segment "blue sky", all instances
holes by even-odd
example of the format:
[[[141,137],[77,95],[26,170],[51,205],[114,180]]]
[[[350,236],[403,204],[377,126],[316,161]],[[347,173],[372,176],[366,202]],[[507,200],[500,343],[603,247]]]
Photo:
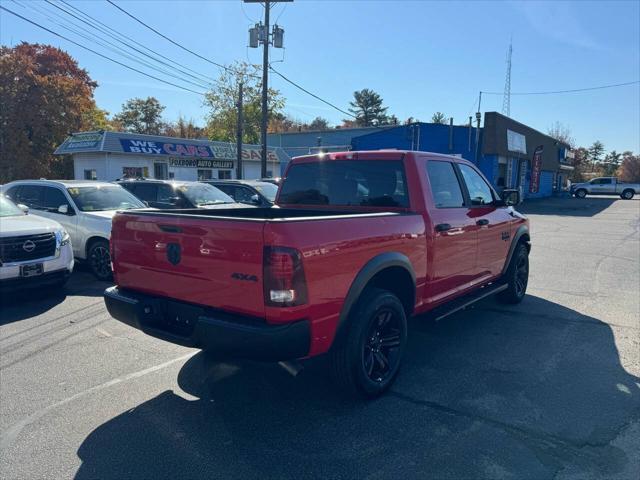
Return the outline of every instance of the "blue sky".
[[[501,92],[504,87],[506,53],[511,36],[513,41],[512,92],[563,90],[640,80],[640,2],[590,1],[554,2],[319,1],[297,0],[273,7],[272,14],[285,29],[285,51],[273,50],[271,62],[284,58],[275,68],[310,90],[346,110],[354,90],[372,88],[381,94],[390,112],[402,120],[411,117],[427,121],[438,110],[462,124],[475,110],[479,90]],[[608,149],[640,151],[640,84],[630,86],[580,93],[539,96],[512,96],[511,117],[544,132],[557,120],[568,126],[579,145],[587,145],[599,138]],[[261,50],[247,49],[248,27],[262,15],[262,6],[232,1],[115,1],[145,22],[203,56],[224,64],[241,59],[261,64]],[[48,43],[59,46],[72,54],[99,84],[95,94],[99,106],[115,114],[127,98],[154,95],[166,106],[165,116],[169,121],[181,114],[203,124],[205,112],[199,96],[170,87],[113,64],[10,15],[0,11],[0,43],[13,46],[21,41]],[[152,33],[104,1],[67,1],[116,29],[176,60],[181,65],[216,78],[219,69],[181,50]],[[336,124],[345,116],[273,76],[271,85],[281,91],[287,100],[287,112],[306,122],[319,115]],[[64,31],[28,7],[26,0],[0,0],[2,5],[57,31]],[[502,96],[484,95],[482,111],[501,110]],[[28,5],[61,13],[42,1],[30,0]],[[81,41],[88,46],[103,51],[101,47]],[[140,69],[146,67],[122,60]]]

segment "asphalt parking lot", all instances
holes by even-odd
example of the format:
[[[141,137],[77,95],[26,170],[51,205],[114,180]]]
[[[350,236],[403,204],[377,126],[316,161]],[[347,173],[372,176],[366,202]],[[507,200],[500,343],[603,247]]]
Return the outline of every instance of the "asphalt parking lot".
[[[295,378],[277,365],[242,362],[219,362],[204,353],[155,340],[108,317],[101,295],[107,284],[96,282],[80,268],[61,295],[30,292],[3,298],[0,315],[0,476],[4,479],[57,478],[399,478],[442,479],[491,478],[574,479],[605,478],[638,479],[640,472],[640,200],[623,201],[614,197],[535,201],[521,207],[531,217],[533,245],[528,295],[520,306],[506,307],[489,300],[437,323],[419,317],[411,321],[409,349],[402,372],[389,395],[368,403],[350,401],[337,394],[325,374],[322,359],[313,362]]]

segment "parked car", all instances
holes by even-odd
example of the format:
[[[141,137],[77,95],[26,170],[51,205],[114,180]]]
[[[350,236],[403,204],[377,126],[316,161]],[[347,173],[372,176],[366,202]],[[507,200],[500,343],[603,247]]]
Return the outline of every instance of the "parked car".
[[[215,208],[237,206],[233,198],[215,187],[201,182],[179,181],[138,179],[134,180],[124,180],[117,183],[153,208],[166,209]]]
[[[59,222],[70,235],[74,256],[78,259],[87,261],[94,276],[100,280],[109,280],[111,276],[109,241],[111,230],[111,220],[117,210],[146,208],[146,205],[120,186],[108,182],[63,180],[23,180],[7,183],[1,190],[16,203],[26,205],[34,215],[45,217]]]
[[[636,183],[629,183],[623,182],[614,177],[601,177],[592,179],[588,182],[572,184],[569,191],[578,198],[584,198],[588,195],[619,195],[622,199],[629,200],[633,198],[635,194],[640,193],[640,184]]]
[[[458,157],[409,151],[340,152],[294,158],[288,167],[275,204],[280,208],[226,209],[202,213],[169,211],[121,212],[114,219],[112,242],[116,286],[105,290],[106,306],[113,317],[151,335],[178,344],[208,349],[223,355],[278,361],[306,358],[328,353],[334,377],[345,390],[368,397],[383,393],[394,380],[407,344],[407,316],[427,312],[439,319],[491,294],[498,294],[500,301],[513,304],[521,302],[527,289],[530,242],[528,219],[512,208],[520,201],[518,190],[504,190],[501,198],[474,165]]]
[[[277,186],[279,186],[282,182],[282,178],[280,177],[264,177],[266,178],[261,178],[257,181],[271,183]]]
[[[207,180],[202,182],[214,186],[233,198],[236,202],[264,207],[271,207],[274,203],[278,189],[277,185],[273,183],[254,180]]]
[[[63,227],[55,221],[29,214],[26,205],[20,208],[4,196],[0,195],[0,289],[51,286],[60,287],[64,285],[70,276],[74,266],[74,258],[69,235]]]

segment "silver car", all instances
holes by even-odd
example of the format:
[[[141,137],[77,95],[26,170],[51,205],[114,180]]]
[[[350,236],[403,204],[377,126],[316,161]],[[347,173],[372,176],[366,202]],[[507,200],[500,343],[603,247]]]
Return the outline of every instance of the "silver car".
[[[137,208],[146,208],[145,204],[123,188],[112,183],[93,181],[53,180],[22,180],[8,183],[2,187],[2,192],[16,203],[27,206],[32,214],[52,219],[60,223],[70,235],[74,256],[78,259],[87,261],[93,274],[100,280],[108,280],[111,276],[111,262],[109,250],[109,240],[111,232],[111,221],[116,211]]]

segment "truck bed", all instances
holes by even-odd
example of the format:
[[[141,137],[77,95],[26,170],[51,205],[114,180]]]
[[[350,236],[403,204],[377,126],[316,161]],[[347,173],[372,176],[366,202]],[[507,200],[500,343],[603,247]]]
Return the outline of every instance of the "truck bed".
[[[118,212],[124,214],[147,215],[159,217],[169,216],[173,217],[204,218],[247,221],[297,221],[320,220],[361,217],[394,216],[405,214],[401,212],[395,212],[367,209],[344,209],[340,210],[318,209],[272,208],[254,208],[184,209],[162,209],[138,211],[130,211]]]

